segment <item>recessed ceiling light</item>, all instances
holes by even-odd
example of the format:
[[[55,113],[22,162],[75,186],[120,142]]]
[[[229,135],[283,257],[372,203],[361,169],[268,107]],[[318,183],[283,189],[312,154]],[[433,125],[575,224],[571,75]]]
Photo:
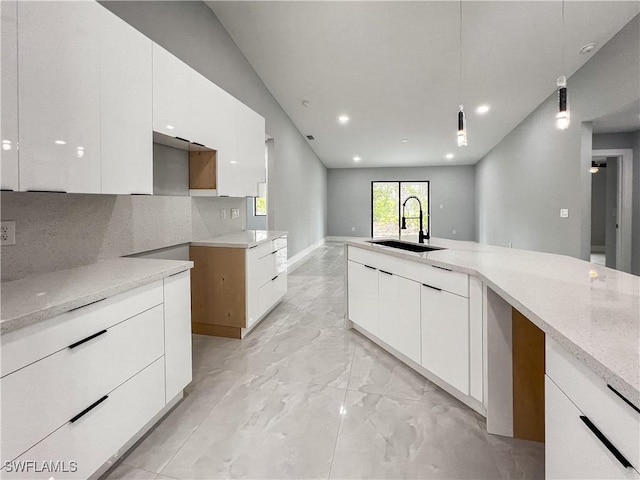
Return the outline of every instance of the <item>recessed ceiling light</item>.
[[[400,140],[402,141],[400,142],[404,143],[408,143],[409,140],[406,138],[404,138]]]
[[[484,114],[488,112],[489,112],[490,109],[489,105],[484,104],[486,105],[481,105],[477,107],[476,112],[479,114]]]
[[[171,125],[166,125],[166,128],[170,130],[173,130],[175,127]]]
[[[592,52],[595,48],[596,47],[596,43],[589,43],[585,45],[580,49],[579,53],[583,54],[587,54]]]
[[[345,124],[349,122],[350,118],[349,116],[345,115],[340,115],[338,118],[339,123],[341,124]]]
[[[65,145],[66,143],[66,141],[60,140],[55,140],[55,144],[60,145]]]
[[[302,103],[303,106],[307,108],[311,107],[310,106],[310,101],[306,100],[303,100]]]
[[[454,154],[452,153],[448,153],[447,155],[446,153],[446,158],[448,159],[452,159],[454,158]]]
[[[353,158],[354,162],[359,162],[361,161],[361,157],[359,156],[354,156]]]

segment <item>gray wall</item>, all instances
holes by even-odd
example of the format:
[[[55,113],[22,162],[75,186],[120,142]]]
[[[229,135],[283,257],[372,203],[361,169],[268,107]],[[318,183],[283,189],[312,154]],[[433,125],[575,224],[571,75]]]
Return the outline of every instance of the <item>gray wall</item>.
[[[451,238],[462,240],[473,240],[475,236],[474,213],[475,189],[474,166],[444,166],[440,167],[328,169],[328,236],[358,236],[369,237],[371,233],[371,182],[381,180],[429,180],[431,189],[432,237]],[[457,235],[452,234],[453,229],[457,229]]]
[[[1,281],[7,281],[33,274],[49,272],[92,263],[102,259],[134,254],[184,243],[242,229],[246,221],[244,199],[226,198],[199,198],[168,196],[91,195],[51,193],[2,192],[0,199],[2,220],[16,220],[16,245],[1,247]],[[240,218],[230,220],[229,208],[240,208]],[[227,209],[225,220],[220,220],[221,208]]]
[[[534,111],[476,165],[477,217],[477,238],[481,243],[500,244],[510,240],[514,247],[557,253],[588,259],[590,254],[591,180],[589,170],[591,159],[592,135],[590,121],[613,112],[622,111],[640,97],[640,59],[638,55],[638,45],[640,41],[640,19],[636,17],[569,79],[568,86],[571,115],[571,127],[564,131],[556,129],[554,120],[557,109],[557,98],[555,92]],[[560,208],[569,208],[570,218],[559,218]],[[549,83],[554,84],[554,72],[550,72]]]
[[[598,173],[592,175],[592,205],[591,210],[592,214],[591,229],[591,246],[605,247],[605,221],[606,201],[607,173],[608,169],[601,169]]]
[[[246,207],[247,229],[250,230],[267,230],[267,216],[258,216],[254,215],[254,203],[251,198],[247,198]]]
[[[633,132],[614,133],[604,134],[593,134],[592,148],[595,150],[600,149],[625,149],[629,148],[633,149],[633,168],[632,199],[632,259],[631,272],[640,276],[640,131]]]
[[[616,224],[616,216],[614,216],[617,210],[617,205],[618,187],[617,183],[618,177],[618,159],[614,157],[612,158],[607,158],[605,203],[605,247],[606,266],[612,268],[616,268],[617,239]]]
[[[269,228],[289,231],[288,253],[292,256],[326,236],[327,201],[326,196],[326,169],[311,149],[305,139],[267,89],[212,11],[203,2],[179,1],[105,1],[103,5],[238,99],[265,117],[267,133],[274,138],[274,155],[270,157],[269,174],[269,200],[275,214],[270,213]]]

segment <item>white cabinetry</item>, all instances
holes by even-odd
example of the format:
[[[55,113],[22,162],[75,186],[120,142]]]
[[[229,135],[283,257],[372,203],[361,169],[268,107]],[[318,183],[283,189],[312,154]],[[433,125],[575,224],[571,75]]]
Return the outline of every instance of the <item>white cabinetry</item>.
[[[348,303],[349,319],[374,335],[379,336],[380,332],[378,313],[378,271],[373,267],[348,260]]]
[[[191,69],[180,60],[158,45],[153,43],[153,130],[174,137],[180,137],[187,140],[191,140],[192,130],[189,111],[190,103],[190,85]]]
[[[283,298],[287,291],[287,248],[286,237],[282,237],[248,249],[246,253],[246,279],[247,329],[252,328],[274,306]]]
[[[258,184],[266,182],[265,141],[265,122],[264,118],[239,101],[236,105],[237,111],[236,117],[237,125],[237,152],[236,157],[238,173],[238,191],[236,196],[258,196]]]
[[[546,343],[545,382],[546,478],[612,479],[623,478],[640,478],[638,471],[640,464],[640,414],[635,405],[602,380],[554,341],[547,336]]]
[[[94,2],[18,2],[18,46],[19,96],[20,190],[38,190],[95,193],[101,192],[100,139],[100,46],[101,36],[99,26],[103,7]]]
[[[101,79],[100,85],[101,91],[101,192],[109,194],[153,194],[152,91],[152,41],[107,10],[102,8],[99,26],[101,35],[100,45],[101,49],[100,65]]]
[[[394,273],[378,270],[378,286],[379,298],[378,307],[380,330],[380,338],[392,347],[415,362],[420,364],[420,284],[402,277]]]
[[[421,285],[421,329],[422,366],[433,373],[465,394],[469,394],[469,321],[468,314],[469,304],[468,299],[429,285]]]
[[[2,60],[1,75],[0,103],[2,107],[1,111],[0,126],[2,145],[0,152],[0,190],[19,190],[18,175],[19,166],[18,159],[18,97],[17,60],[17,1],[4,1],[0,3],[1,19],[1,34],[0,47]]]
[[[155,282],[63,314],[44,322],[6,333],[2,337],[1,418],[3,439],[0,449],[0,460],[5,469],[0,474],[4,478],[49,478],[52,472],[14,472],[5,463],[15,460],[77,462],[78,470],[55,478],[87,478],[109,461],[118,458],[121,448],[163,409],[166,404],[178,396],[191,379],[191,359],[189,293],[189,272],[184,272],[168,279]]]

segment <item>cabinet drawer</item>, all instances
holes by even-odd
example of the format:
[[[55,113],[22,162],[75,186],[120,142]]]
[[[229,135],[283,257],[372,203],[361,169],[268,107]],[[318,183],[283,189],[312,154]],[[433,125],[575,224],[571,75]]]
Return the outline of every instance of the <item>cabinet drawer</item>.
[[[2,377],[64,348],[96,332],[110,327],[126,319],[134,316],[163,302],[163,287],[162,280],[146,285],[60,315],[46,321],[0,336],[1,348],[1,373]]]
[[[249,256],[253,259],[259,259],[267,255],[271,254],[274,250],[272,242],[266,242],[250,248],[247,251]]]
[[[284,274],[278,276],[261,287],[258,292],[259,317],[261,317],[287,293],[287,276]]]
[[[100,393],[92,402],[108,394],[108,397],[73,423],[67,422],[59,429],[19,457],[17,461],[35,461],[39,467],[45,461],[64,461],[68,470],[71,461],[76,462],[76,472],[58,473],[47,472],[37,473],[32,470],[27,472],[9,472],[6,467],[1,473],[4,479],[23,478],[27,479],[48,478],[53,476],[57,479],[74,478],[87,478],[112,457],[127,442],[143,428],[149,420],[164,407],[164,375],[163,358],[161,357],[113,391]]]
[[[277,275],[276,268],[276,258],[277,252],[273,252],[268,254],[257,260],[254,271],[247,272],[249,281],[259,287],[269,282]]]
[[[287,237],[279,237],[281,238],[277,238],[272,241],[274,249],[275,250],[279,250],[287,247]]]
[[[562,348],[558,343],[547,337],[546,344],[546,374],[597,427],[616,447],[636,469],[640,468],[640,414],[615,393],[607,387],[606,382],[592,372]]]
[[[420,283],[426,284],[467,298],[469,289],[468,285],[469,281],[468,275],[463,273],[450,271],[422,263],[403,259],[383,253],[379,253],[355,247],[348,246],[348,259],[363,264],[367,265],[402,276]]]
[[[97,399],[109,392],[164,354],[163,309],[160,305],[107,329],[92,332],[87,341],[76,346],[71,346],[1,379],[2,397],[2,411],[1,428],[3,436],[1,457],[2,461],[12,460],[90,405]]]
[[[285,247],[277,250],[275,255],[276,259],[276,274],[280,275],[281,274],[286,274],[288,266],[288,257],[287,248]]]

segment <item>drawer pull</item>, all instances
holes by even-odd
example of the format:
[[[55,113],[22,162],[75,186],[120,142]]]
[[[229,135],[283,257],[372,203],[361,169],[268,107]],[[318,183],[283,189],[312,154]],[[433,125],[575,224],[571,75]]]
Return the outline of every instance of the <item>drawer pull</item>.
[[[276,254],[277,253],[277,249],[276,251],[271,252],[271,254]]]
[[[586,416],[580,416],[580,418],[585,424],[592,432],[605,446],[626,469],[633,466],[602,433]]]
[[[451,272],[452,270],[447,268],[435,265],[430,265],[434,268],[437,268],[443,270]]]
[[[82,306],[71,309],[70,311],[74,311],[79,309],[84,308],[99,302],[106,300],[106,298],[101,298],[103,299],[100,299]]]
[[[277,275],[270,280],[273,281],[277,279],[278,277],[278,275]]]
[[[382,273],[392,276],[393,274],[389,272],[382,270],[378,270]]]
[[[108,398],[108,395],[106,395],[101,398],[88,407],[78,414],[71,419],[70,418],[70,423],[73,423],[80,419],[83,416],[103,402]]]
[[[376,270],[376,268],[368,265],[364,265],[366,268]]]
[[[432,286],[427,284],[422,284],[422,286],[438,291],[442,291],[442,289],[435,287]]]
[[[638,413],[640,413],[640,409],[629,400],[620,393],[614,388],[611,385],[607,384],[607,387],[612,391],[626,403],[633,409]]]
[[[101,331],[87,337],[83,339],[68,346],[69,349],[72,349],[93,339],[106,333],[107,333],[107,329]]]

